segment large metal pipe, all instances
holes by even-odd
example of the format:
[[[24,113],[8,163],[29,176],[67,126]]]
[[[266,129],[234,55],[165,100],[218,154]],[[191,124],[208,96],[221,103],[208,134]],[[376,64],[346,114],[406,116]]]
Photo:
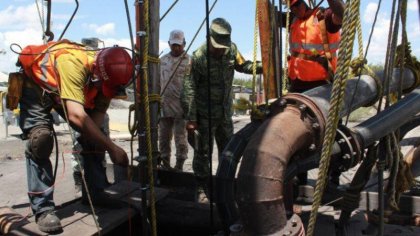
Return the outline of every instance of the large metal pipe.
[[[287,106],[283,112],[264,122],[261,126],[254,134],[245,150],[238,177],[237,185],[238,189],[237,202],[239,207],[241,219],[247,235],[270,235],[280,231],[287,223],[283,199],[283,179],[289,160],[294,153],[311,144],[311,139],[313,135],[312,126],[312,121],[305,116],[302,116],[302,112],[298,107],[292,106]],[[288,128],[292,123],[293,129]]]
[[[356,77],[347,81],[342,109],[340,112],[340,117],[344,117],[352,111],[356,109],[376,102],[378,98],[378,94],[381,92],[377,84],[383,82],[382,74],[378,75],[380,81],[377,81],[369,75],[362,75],[360,81],[358,82]],[[318,87],[305,92],[304,94],[310,97],[326,117],[328,113],[330,105],[330,100],[332,88],[332,83],[327,85]],[[405,69],[403,74],[404,78],[402,86],[403,90],[409,89],[416,85],[416,78],[414,73],[409,69]],[[394,69],[394,73],[390,80],[390,91],[393,92],[398,91],[400,73],[400,69]]]
[[[420,112],[420,89],[416,89],[394,105],[389,107],[377,115],[369,119],[354,127],[352,131],[356,132],[359,138],[359,142],[362,147],[368,147],[376,141],[399,128],[399,127],[412,119],[416,114]]]
[[[238,177],[237,201],[241,218],[244,225],[245,233],[249,235],[277,235],[286,224],[287,220],[283,200],[283,189],[284,175],[290,158],[298,152],[313,148],[314,141],[322,142],[324,132],[314,132],[315,127],[324,127],[330,105],[331,85],[326,85],[306,92],[298,99],[310,100],[315,106],[306,106],[290,104],[281,112],[266,120],[254,134],[245,150]],[[339,115],[341,117],[362,106],[374,103],[378,97],[379,89],[376,81],[369,76],[362,76],[356,88],[357,80],[349,80],[346,87],[343,106]],[[411,70],[405,69],[404,75],[403,90],[416,85],[416,79]],[[395,69],[390,82],[390,91],[396,91],[398,87],[399,70]],[[322,119],[309,119],[308,113],[314,114],[319,110],[322,114]],[[307,107],[310,112],[304,112]]]
[[[233,135],[229,142],[223,151],[219,163],[216,176],[216,202],[221,220],[222,220],[224,229],[227,232],[230,226],[234,224],[239,219],[239,214],[235,203],[234,182],[238,164],[249,141],[251,137],[261,124],[261,120],[255,120],[250,123]]]

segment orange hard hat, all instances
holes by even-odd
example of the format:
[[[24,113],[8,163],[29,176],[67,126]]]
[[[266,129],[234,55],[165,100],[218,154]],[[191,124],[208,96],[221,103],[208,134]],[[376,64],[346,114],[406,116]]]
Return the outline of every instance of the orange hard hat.
[[[130,56],[124,48],[116,46],[110,48],[106,48],[102,50],[97,53],[93,74],[103,81],[102,90],[103,94],[107,97],[111,98],[115,97],[117,93],[127,85],[131,79],[133,75],[133,70],[134,66],[132,60]]]

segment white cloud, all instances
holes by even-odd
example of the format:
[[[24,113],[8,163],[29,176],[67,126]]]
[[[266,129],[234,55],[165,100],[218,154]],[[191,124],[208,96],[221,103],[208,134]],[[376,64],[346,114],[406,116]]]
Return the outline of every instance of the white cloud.
[[[170,49],[167,41],[163,40],[159,40],[159,53],[163,52],[162,53],[162,55],[170,51]]]
[[[416,11],[419,9],[418,2],[417,0],[412,0],[408,1],[407,9],[409,10]]]
[[[116,45],[123,47],[130,48],[131,48],[131,43],[130,39],[121,39],[109,38],[105,38],[107,39],[102,39],[104,42],[104,46],[106,47],[110,47]],[[101,47],[102,47],[101,43],[100,46]]]
[[[10,50],[10,45],[13,43],[19,44],[18,45],[23,48],[28,45],[42,44],[42,32],[38,30],[30,29],[26,29],[21,31],[11,31],[3,33],[0,33],[0,49],[4,49],[7,53],[4,55],[0,55],[0,71],[9,72],[16,70],[15,64],[17,60],[18,55]],[[20,52],[20,49],[14,45],[13,50]]]
[[[42,44],[42,29],[35,3],[24,6],[17,7],[13,6],[10,6],[0,11],[0,50],[2,49],[6,51],[6,55],[0,55],[0,71],[8,72],[16,70],[15,63],[17,60],[18,55],[14,53],[10,50],[10,45],[13,43],[19,44],[22,48],[30,44]],[[19,51],[19,47],[13,47],[14,50]]]
[[[390,20],[386,13],[379,12],[375,25],[367,56],[368,63],[378,64],[384,64],[385,58],[388,42],[388,36]],[[363,18],[364,22],[363,26],[367,29],[365,36],[364,34],[364,40],[363,45],[366,49],[367,43],[368,37],[369,37],[377,7],[378,5],[375,3],[369,3],[365,10]]]
[[[102,25],[92,24],[83,24],[83,28],[84,27],[90,30],[93,30],[96,34],[105,36],[108,35],[113,35],[115,32],[115,23],[107,23]]]
[[[372,23],[374,19],[374,17],[378,7],[378,4],[376,3],[372,3],[372,2],[368,4],[364,12],[363,17],[364,21],[366,21],[366,23]]]
[[[38,12],[37,12],[35,4],[30,4],[30,5],[18,7],[10,6],[0,12],[0,30],[5,31],[3,30],[8,30],[12,29],[14,30],[18,29],[33,28],[37,28],[41,29],[41,24],[39,18]]]
[[[65,26],[65,24],[61,23],[60,23],[56,24],[52,24],[52,28],[54,32],[60,32],[61,34],[62,30],[64,30]]]
[[[420,51],[420,48],[419,48],[414,45],[419,45],[414,43],[416,43],[416,39],[420,38],[420,27],[418,23],[419,22],[412,22],[407,25],[407,36],[409,41],[411,41],[411,47],[413,51],[417,52],[418,53],[414,53],[418,55]]]
[[[115,23],[108,23],[100,26],[96,29],[96,33],[100,35],[111,35],[115,33]]]

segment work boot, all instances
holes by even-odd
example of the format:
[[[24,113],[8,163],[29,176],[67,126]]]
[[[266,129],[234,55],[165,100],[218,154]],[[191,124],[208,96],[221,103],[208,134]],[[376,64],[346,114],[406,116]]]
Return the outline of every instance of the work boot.
[[[186,159],[177,159],[176,162],[176,164],[174,168],[176,171],[180,171],[181,172],[183,171],[183,167],[185,160]]]
[[[49,210],[44,212],[43,212],[36,216],[36,223],[38,224],[39,230],[40,230],[47,233],[57,232],[62,231],[62,226],[59,218],[58,218],[54,212],[54,210]]]
[[[75,186],[75,198],[79,198],[82,197],[82,185],[83,179],[82,181],[82,176],[81,172],[77,171],[75,171],[74,170],[73,175]]]
[[[165,156],[160,158],[161,160],[161,164],[160,162],[161,167],[163,167],[165,169],[169,169],[171,168],[170,164],[170,160],[169,156]]]

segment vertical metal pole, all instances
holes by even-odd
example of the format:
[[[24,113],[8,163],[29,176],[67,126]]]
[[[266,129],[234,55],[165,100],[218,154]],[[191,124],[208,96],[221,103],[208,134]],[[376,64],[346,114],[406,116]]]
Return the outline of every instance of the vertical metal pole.
[[[159,58],[159,39],[160,11],[159,12],[160,5],[160,1],[155,0],[149,2],[150,15],[149,44],[149,54],[156,58]],[[150,114],[151,136],[152,145],[153,167],[155,171],[157,166],[158,144],[158,120],[159,100],[154,99],[149,102],[150,106]],[[153,60],[148,63],[149,75],[149,93],[155,97],[160,94],[160,75],[159,64]],[[156,177],[157,173],[156,170],[154,176]]]
[[[385,148],[386,142],[384,137],[380,141],[378,156],[379,154],[379,160],[377,164],[378,174],[378,201],[379,219],[379,223],[378,236],[382,236],[384,232],[384,180],[383,173],[385,168],[386,158],[386,146]]]
[[[207,36],[206,34],[207,54],[207,82],[208,86],[207,90],[208,94],[207,100],[208,98],[208,117],[209,121],[208,134],[209,135],[208,140],[209,141],[208,156],[210,169],[209,186],[209,196],[208,196],[210,200],[210,226],[212,230],[213,228],[214,223],[213,220],[213,183],[212,172],[213,168],[212,161],[212,148],[213,150],[211,136],[212,138],[212,120],[211,116],[212,112],[211,106],[212,108],[211,99],[211,92],[210,65],[210,44],[209,11],[209,2],[210,1],[206,0],[206,28]]]
[[[280,97],[282,96],[283,88],[286,85],[284,84],[283,83],[283,57],[282,52],[283,52],[282,48],[283,42],[282,36],[283,38],[283,30],[282,30],[284,22],[283,23],[283,19],[282,0],[279,0],[279,9],[278,13],[279,13],[277,18],[278,22],[277,28],[279,29],[279,43],[278,47],[279,61],[280,73],[279,84],[278,86],[280,91],[279,96]]]
[[[135,3],[136,27],[136,56],[135,60],[136,64],[136,83],[134,84],[135,100],[135,109],[136,117],[138,120],[137,130],[138,146],[138,158],[139,166],[138,166],[140,186],[141,190],[142,210],[142,235],[149,235],[149,229],[150,227],[147,220],[149,216],[147,209],[147,178],[146,163],[147,159],[146,154],[145,129],[145,122],[144,111],[143,106],[140,106],[141,96],[139,95],[143,92],[142,85],[142,75],[143,75],[141,66],[143,63],[141,53],[143,52],[144,44],[143,40],[141,40],[141,37],[144,36],[145,29],[144,23],[142,20],[144,12],[144,2],[141,0],[136,0]]]

